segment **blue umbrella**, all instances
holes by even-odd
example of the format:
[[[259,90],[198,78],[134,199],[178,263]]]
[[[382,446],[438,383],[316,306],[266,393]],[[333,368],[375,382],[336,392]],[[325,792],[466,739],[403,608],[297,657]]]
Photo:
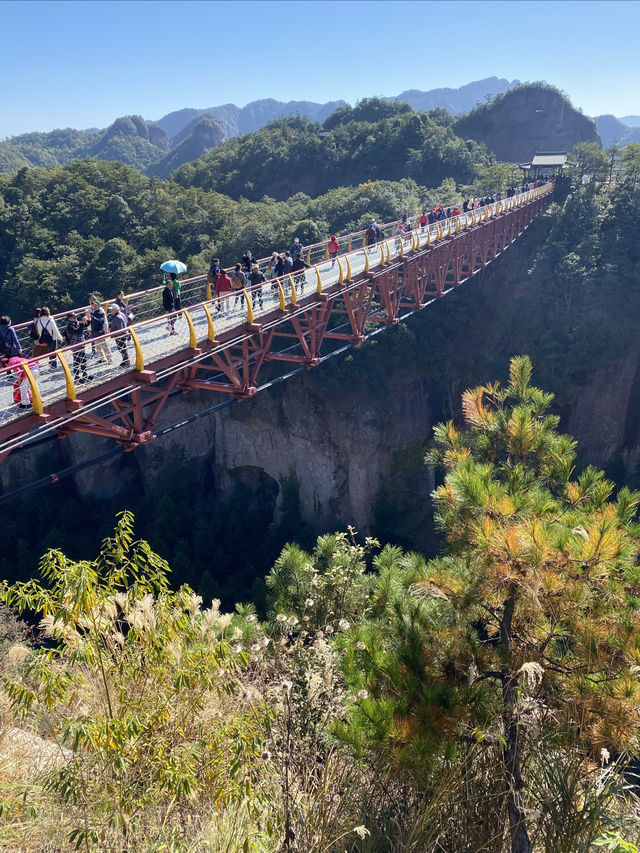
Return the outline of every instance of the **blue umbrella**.
[[[163,271],[169,273],[181,274],[187,271],[187,266],[183,263],[178,260],[170,260],[163,263],[160,268]]]

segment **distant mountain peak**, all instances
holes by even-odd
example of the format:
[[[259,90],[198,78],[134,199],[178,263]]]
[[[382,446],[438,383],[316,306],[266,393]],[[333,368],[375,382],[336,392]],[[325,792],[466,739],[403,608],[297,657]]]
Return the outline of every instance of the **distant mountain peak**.
[[[519,79],[511,81],[493,76],[469,83],[457,88],[438,88],[425,91],[414,89],[407,90],[392,98],[396,100],[405,101],[411,104],[414,109],[427,111],[438,108],[444,108],[453,115],[465,113],[474,108],[478,103],[482,103],[497,95],[502,94],[520,83]]]
[[[155,124],[161,126],[175,145],[184,139],[187,127],[193,126],[194,120],[203,115],[214,116],[225,128],[226,139],[257,130],[272,120],[298,114],[305,116],[313,121],[322,123],[336,108],[348,105],[343,99],[322,104],[310,101],[294,101],[282,102],[270,97],[251,102],[242,107],[230,103],[201,109],[187,108],[172,112],[157,120]],[[416,89],[407,90],[389,100],[408,101],[416,110],[429,110],[442,107],[454,115],[470,111],[477,103],[484,102],[490,97],[503,93],[518,84],[518,80],[511,81],[493,76],[469,83],[457,88],[442,88],[423,91]]]

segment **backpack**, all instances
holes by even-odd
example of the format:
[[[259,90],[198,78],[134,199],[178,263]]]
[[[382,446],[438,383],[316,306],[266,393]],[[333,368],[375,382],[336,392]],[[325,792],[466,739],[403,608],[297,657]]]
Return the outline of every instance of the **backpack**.
[[[39,337],[36,322],[32,321],[27,328],[29,337],[33,340],[37,341]]]
[[[48,328],[41,324],[40,343],[48,346],[51,351],[55,348],[55,342],[53,337],[51,333]]]
[[[246,279],[243,274],[234,271],[231,275],[232,285],[233,289],[237,290],[241,289],[246,286]]]

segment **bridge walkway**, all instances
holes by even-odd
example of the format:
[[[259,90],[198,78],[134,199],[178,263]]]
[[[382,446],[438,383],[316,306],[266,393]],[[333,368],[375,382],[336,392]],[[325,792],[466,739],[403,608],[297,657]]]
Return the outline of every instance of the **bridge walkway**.
[[[75,430],[111,436],[134,447],[153,438],[152,428],[160,408],[177,386],[184,390],[200,388],[247,397],[255,393],[257,373],[265,362],[279,360],[317,365],[324,342],[359,342],[373,323],[393,323],[465,280],[508,247],[547,203],[554,186],[548,183],[525,193],[397,237],[388,235],[395,223],[386,224],[384,240],[371,248],[362,246],[363,232],[341,238],[346,251],[334,261],[326,258],[326,242],[305,250],[311,268],[220,299],[208,299],[206,275],[189,279],[188,302],[176,318],[174,335],[169,334],[166,314],[135,321],[126,344],[131,366],[121,367],[117,338],[128,338],[129,332],[104,335],[112,356],[112,364],[98,364],[96,358],[87,358],[88,382],[75,383],[73,373],[74,352],[90,348],[87,341],[0,371],[0,460],[27,439],[55,431],[61,437]],[[18,378],[28,384],[33,406],[29,411],[18,408],[13,398]],[[143,295],[155,303],[161,303],[158,287]],[[107,405],[112,411],[106,418],[98,412]]]

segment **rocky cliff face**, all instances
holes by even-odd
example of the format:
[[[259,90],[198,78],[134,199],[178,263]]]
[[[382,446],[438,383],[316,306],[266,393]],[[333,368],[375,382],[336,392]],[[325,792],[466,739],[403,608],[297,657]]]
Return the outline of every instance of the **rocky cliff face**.
[[[455,122],[454,131],[465,139],[470,138],[485,144],[501,160],[520,163],[530,161],[535,151],[571,151],[578,142],[601,142],[594,121],[576,110],[559,91],[546,85],[530,84],[514,88],[487,104],[483,104]]]
[[[394,395],[380,401],[359,400],[357,393],[336,403],[319,393],[311,374],[302,374],[273,389],[260,393],[252,400],[226,408],[130,454],[124,454],[107,463],[84,470],[75,476],[78,491],[88,498],[114,496],[126,485],[135,484],[143,493],[149,489],[161,467],[183,453],[200,474],[205,473],[219,495],[227,495],[236,479],[278,492],[277,509],[284,480],[293,473],[298,478],[302,515],[313,530],[320,531],[352,524],[360,531],[368,534],[374,526],[379,498],[397,474],[398,459],[409,448],[415,449],[415,475],[405,500],[412,517],[416,548],[431,542],[429,495],[434,486],[433,476],[421,464],[423,450],[431,438],[433,425],[450,414],[442,408],[447,390],[418,377],[394,376]],[[598,466],[606,466],[621,479],[635,481],[640,455],[640,343],[622,359],[591,375],[572,406],[564,410],[561,428],[574,435],[580,444],[582,459]],[[78,434],[62,441],[54,440],[33,451],[15,453],[0,465],[3,492],[111,449],[109,441]],[[213,404],[212,396],[198,392],[172,398],[163,412],[161,427]],[[461,376],[456,388],[460,391],[474,382],[470,354],[469,376]]]
[[[225,137],[225,131],[221,122],[211,116],[204,116],[195,120],[188,126],[189,132],[184,139],[163,158],[158,162],[151,165],[147,170],[149,174],[153,174],[163,177],[167,177],[171,171],[186,163],[198,158],[221,143]]]
[[[161,468],[183,456],[191,462],[194,488],[209,488],[226,497],[238,480],[269,495],[277,516],[284,482],[293,475],[299,483],[301,513],[314,532],[352,524],[363,533],[388,529],[389,537],[426,550],[433,538],[429,502],[434,476],[421,464],[425,445],[430,441],[434,424],[456,415],[464,388],[505,376],[509,355],[530,351],[517,323],[504,307],[515,300],[520,312],[534,310],[536,299],[526,273],[541,235],[530,232],[473,282],[384,334],[358,351],[358,358],[346,362],[342,356],[259,394],[253,400],[226,407],[142,448],[76,474],[77,490],[88,498],[113,496],[132,484],[139,494],[147,494]],[[637,487],[640,458],[640,341],[635,341],[619,359],[601,365],[582,380],[570,403],[552,406],[562,417],[561,429],[576,437],[583,461],[605,468],[618,480]],[[88,435],[77,435],[9,456],[0,466],[0,486],[4,492],[112,449],[114,444]],[[173,424],[216,403],[216,397],[203,391],[171,397],[157,426]],[[534,359],[534,380],[553,392],[553,385],[542,381]],[[62,483],[48,488],[64,489]]]
[[[207,468],[220,494],[225,495],[238,477],[246,481],[264,482],[267,477],[277,492],[285,479],[293,474],[299,479],[302,514],[315,530],[351,524],[363,532],[370,532],[375,500],[386,477],[391,474],[394,452],[409,445],[427,445],[434,424],[441,416],[436,394],[432,402],[428,386],[420,379],[408,380],[398,384],[398,397],[377,405],[358,401],[335,404],[316,394],[308,377],[301,375],[248,401],[224,409],[143,448],[78,473],[75,477],[77,488],[86,497],[111,497],[132,481],[145,491],[151,486],[159,469],[182,452],[200,472]],[[85,435],[76,435],[61,441],[53,440],[36,449],[9,457],[0,467],[3,492],[43,475],[89,459],[115,447],[108,441]],[[157,426],[173,423],[212,404],[212,397],[201,391],[171,398]]]

